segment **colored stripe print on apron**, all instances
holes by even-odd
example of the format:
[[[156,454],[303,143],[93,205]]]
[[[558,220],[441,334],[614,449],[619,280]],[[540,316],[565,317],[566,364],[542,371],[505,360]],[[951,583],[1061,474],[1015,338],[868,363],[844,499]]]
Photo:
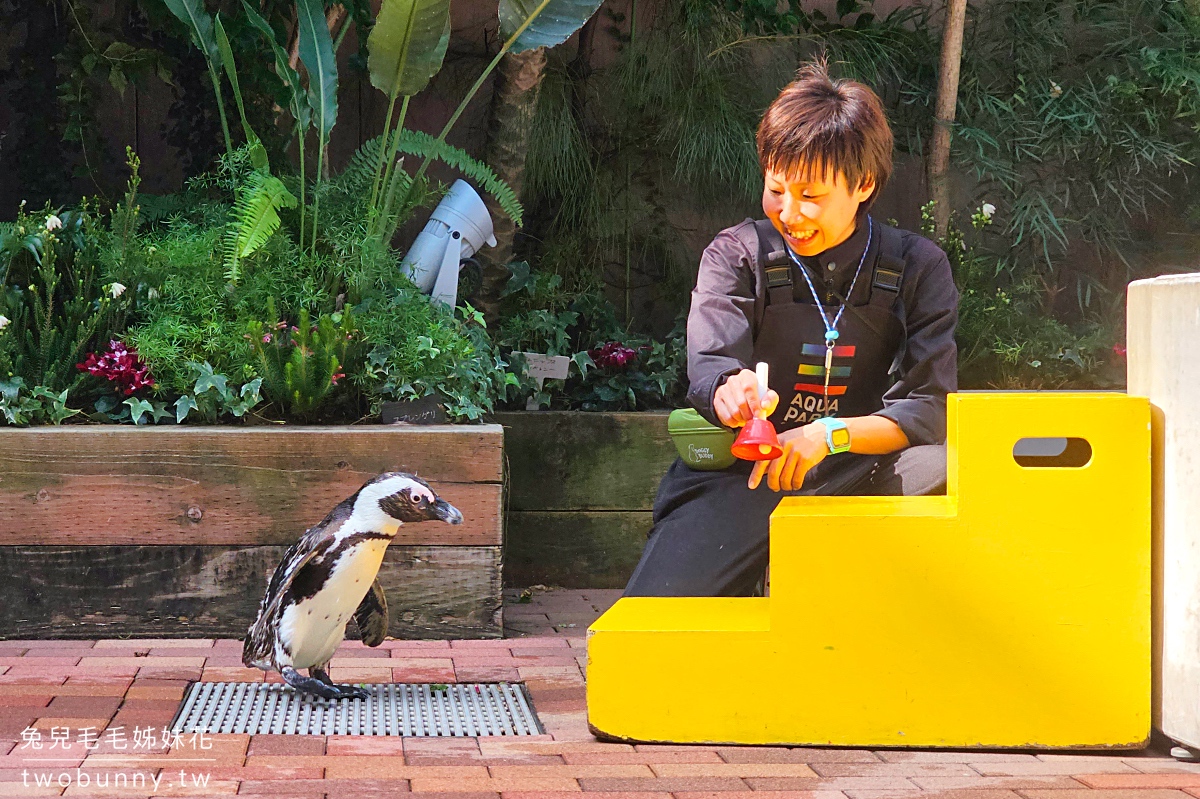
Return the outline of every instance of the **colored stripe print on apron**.
[[[883,408],[882,396],[892,382],[889,372],[903,340],[903,325],[890,310],[897,294],[874,285],[881,236],[871,235],[847,303],[820,306],[803,300],[813,297],[813,289],[797,264],[791,264],[791,285],[772,287],[754,349],[754,362],[765,360],[770,364],[770,387],[780,395],[780,403],[770,418],[779,432],[802,426],[824,416],[847,417],[867,415]]]

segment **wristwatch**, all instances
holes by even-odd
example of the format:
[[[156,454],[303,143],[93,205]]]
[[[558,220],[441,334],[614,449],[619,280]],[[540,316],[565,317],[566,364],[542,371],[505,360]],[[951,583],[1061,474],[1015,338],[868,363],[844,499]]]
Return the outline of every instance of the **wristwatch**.
[[[844,421],[831,417],[824,417],[814,420],[824,426],[826,441],[830,454],[836,454],[849,451],[851,446],[850,433],[848,427]]]

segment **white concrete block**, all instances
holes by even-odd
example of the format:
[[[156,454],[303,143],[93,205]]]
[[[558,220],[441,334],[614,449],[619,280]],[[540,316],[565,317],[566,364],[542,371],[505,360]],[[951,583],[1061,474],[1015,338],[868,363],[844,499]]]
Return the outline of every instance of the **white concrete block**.
[[[1129,285],[1127,327],[1128,393],[1151,399],[1153,422],[1153,537],[1155,573],[1154,608],[1154,722],[1166,735],[1193,748],[1200,747],[1200,274],[1167,276],[1134,282]]]

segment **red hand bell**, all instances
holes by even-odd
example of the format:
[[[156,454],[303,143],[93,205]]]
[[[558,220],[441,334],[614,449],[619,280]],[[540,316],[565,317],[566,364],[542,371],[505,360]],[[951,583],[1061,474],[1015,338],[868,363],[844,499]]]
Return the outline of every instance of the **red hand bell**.
[[[782,455],[782,449],[773,425],[767,418],[773,408],[760,408],[759,412],[742,429],[731,448],[732,454],[740,459],[753,461],[772,460]],[[756,366],[756,374],[758,381],[758,390],[760,401],[766,396],[768,379],[768,364],[760,361]]]

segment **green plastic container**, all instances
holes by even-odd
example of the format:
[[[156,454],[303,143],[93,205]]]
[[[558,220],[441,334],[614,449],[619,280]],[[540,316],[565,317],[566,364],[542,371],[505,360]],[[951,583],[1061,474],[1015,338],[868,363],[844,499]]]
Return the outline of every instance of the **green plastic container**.
[[[691,408],[673,410],[668,419],[668,431],[681,458],[688,467],[698,470],[720,470],[730,466],[737,460],[730,450],[736,436],[734,432],[712,425]]]

